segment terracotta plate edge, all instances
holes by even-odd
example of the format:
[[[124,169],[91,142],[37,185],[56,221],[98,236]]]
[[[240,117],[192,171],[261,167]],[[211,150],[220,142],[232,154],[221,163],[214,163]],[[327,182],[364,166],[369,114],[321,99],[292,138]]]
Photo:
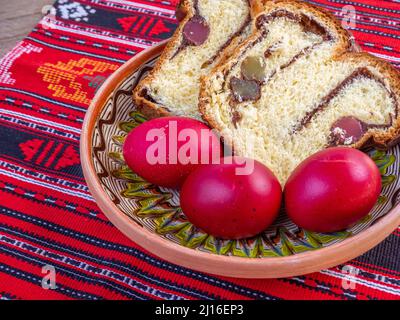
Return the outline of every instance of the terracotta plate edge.
[[[344,263],[357,257],[376,246],[393,232],[400,224],[400,205],[398,205],[376,223],[360,233],[339,243],[324,248],[297,254],[292,256],[271,258],[247,258],[224,256],[198,251],[174,243],[163,238],[140,226],[123,213],[117,207],[109,198],[102,187],[94,168],[92,156],[92,139],[95,123],[104,106],[104,102],[112,95],[114,90],[128,75],[132,73],[144,63],[159,54],[168,42],[165,41],[142,52],[129,60],[114,73],[108,79],[99,90],[88,109],[83,125],[80,144],[80,153],[83,172],[90,191],[96,202],[107,217],[114,225],[130,239],[150,252],[172,263],[198,271],[222,276],[244,278],[279,278],[297,276],[315,272]]]

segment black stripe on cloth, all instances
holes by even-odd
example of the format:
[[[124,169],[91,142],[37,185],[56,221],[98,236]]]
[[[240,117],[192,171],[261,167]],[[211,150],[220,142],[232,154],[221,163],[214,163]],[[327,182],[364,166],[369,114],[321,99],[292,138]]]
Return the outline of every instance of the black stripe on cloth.
[[[141,270],[136,267],[118,260],[113,259],[109,259],[105,257],[91,254],[85,251],[74,248],[63,243],[62,244],[16,228],[11,228],[4,224],[0,224],[0,229],[1,231],[11,235],[42,246],[68,254],[73,255],[91,262],[111,267],[119,271],[127,273],[140,278],[148,282],[165,288],[171,290],[190,296],[194,298],[208,300],[219,299],[222,297],[210,293],[187,287],[183,285],[156,276],[145,271]]]
[[[86,184],[75,182],[65,179],[57,178],[53,176],[46,175],[43,173],[38,173],[37,171],[17,165],[8,161],[3,161],[0,157],[0,169],[2,168],[6,169],[3,171],[13,172],[14,176],[20,174],[25,178],[29,179],[31,178],[35,179],[40,180],[38,184],[42,186],[45,184],[53,184],[53,189],[56,189],[56,185],[59,186],[58,190],[73,192],[81,192],[84,196],[85,200],[93,201],[93,199]],[[79,165],[74,166],[78,167]]]
[[[135,14],[145,11],[147,15],[150,15],[176,21],[173,16],[173,15],[163,12],[158,8],[154,6],[154,0],[146,1],[146,2],[155,9],[150,8],[146,9],[139,7],[133,3],[129,4],[128,2],[123,3],[103,1],[92,1],[84,0],[83,2],[89,4],[94,8],[105,8],[102,10],[110,11],[128,13],[126,12],[137,13]],[[174,12],[176,5],[168,1],[161,1],[155,5],[168,5],[172,8],[165,8]]]
[[[72,119],[68,117],[65,113],[61,113],[61,112],[57,114],[46,111],[44,110],[47,109],[48,111],[48,107],[40,106],[39,106],[35,103],[26,99],[21,99],[23,98],[7,95],[9,96],[5,96],[5,98],[2,102],[18,108],[21,109],[30,110],[36,113],[39,113],[55,119],[58,120],[63,119],[61,120],[69,122],[75,125],[79,124],[79,128],[83,122],[84,118],[82,117],[73,117],[76,119]],[[36,105],[39,109],[34,110],[32,105]],[[16,100],[22,103],[18,103],[20,104],[15,103]],[[10,102],[10,100],[14,100],[14,101],[14,102]]]
[[[36,94],[37,93],[26,91],[28,90],[22,90],[14,88],[8,87],[0,86],[0,90],[4,90],[9,95],[9,91],[18,93],[24,95],[29,96],[42,101],[67,108],[68,109],[72,109],[76,111],[82,112],[84,115],[87,111],[87,106],[86,108],[77,106],[69,103],[68,104],[60,102],[56,100]]]
[[[101,29],[102,32],[108,32],[117,36],[119,35],[131,38],[138,39],[149,42],[156,42],[170,38],[173,34],[176,28],[177,24],[175,19],[161,18],[160,16],[142,12],[138,12],[129,14],[117,12],[109,10],[108,11],[98,10],[95,15],[88,16],[88,21],[77,21],[65,20],[59,17],[55,17],[60,21],[63,21],[65,26],[74,26],[76,30],[77,28],[85,29],[95,27]],[[143,30],[143,28],[146,24],[144,19],[154,19],[157,23],[162,23],[167,31],[161,33],[150,37],[146,36],[148,29]],[[135,33],[130,29],[127,31],[117,22],[122,19],[129,19],[137,17],[137,20],[133,22],[131,28],[135,27]]]
[[[22,261],[28,262],[33,265],[40,267],[47,265],[54,266],[56,273],[78,281],[92,285],[97,287],[101,286],[109,291],[114,292],[131,299],[146,300],[150,299],[150,297],[141,293],[141,292],[134,280],[130,282],[135,284],[138,291],[135,291],[132,287],[130,288],[125,287],[117,282],[109,279],[105,279],[96,274],[92,275],[88,275],[78,270],[67,267],[66,266],[55,261],[57,254],[52,254],[50,258],[46,259],[45,257],[35,256],[29,254],[16,249],[15,246],[13,249],[9,249],[4,246],[0,246],[0,252],[14,257]],[[57,287],[59,285],[56,278]],[[167,295],[165,293],[164,299]]]
[[[359,19],[355,21],[355,24],[358,25],[373,26],[378,28],[390,30],[399,31],[399,27],[394,26],[390,26],[386,24],[382,24],[371,22],[366,21],[361,19]],[[355,29],[356,30],[358,30],[357,26]],[[362,30],[361,28],[360,30]]]
[[[329,8],[330,11],[339,12],[341,12],[340,11],[342,7],[338,7],[320,3],[315,1],[307,0],[305,1],[319,7],[328,8]],[[378,18],[382,18],[382,15],[372,13],[368,12],[361,11],[362,14],[366,16],[376,17]],[[389,18],[395,20],[400,20],[400,18],[399,18],[392,16],[388,16],[384,18]],[[360,12],[359,9],[358,12]]]
[[[369,263],[363,262],[356,260],[352,260],[350,264],[356,267],[357,268],[363,268],[368,270],[372,270],[374,272],[380,273],[382,277],[391,276],[397,277],[397,279],[400,275],[400,272],[383,267],[375,265],[373,265]]]
[[[60,199],[61,201],[65,202],[66,206],[58,205],[57,202],[58,198],[53,197],[43,194],[39,194],[44,197],[44,200],[41,200],[34,197],[35,194],[38,194],[38,192],[34,191],[18,186],[12,184],[8,182],[4,181],[0,179],[0,180],[5,186],[1,191],[6,193],[13,194],[14,196],[29,200],[33,202],[55,208],[72,213],[77,216],[96,221],[109,226],[114,226],[109,220],[99,218],[100,212],[88,208],[76,203],[74,203]],[[87,214],[78,212],[76,209],[79,206],[89,211]],[[24,191],[24,194],[21,194],[14,191],[17,188]]]
[[[38,170],[21,163],[21,160],[17,165],[9,156],[7,160],[0,155],[0,170],[4,174],[14,178],[14,177],[23,182],[28,181],[33,184],[59,191],[66,194],[78,195],[88,201],[94,201],[88,190],[84,186],[86,185],[76,182],[71,182],[72,178],[65,178],[61,175],[57,175],[61,178],[55,178],[54,175],[46,174],[42,169],[42,167]],[[73,173],[78,171],[79,163],[77,165],[62,169]]]
[[[40,170],[48,174],[56,174],[63,178],[69,179],[73,179],[80,182],[84,182],[83,176],[79,175],[73,175],[68,169],[63,171],[53,169],[44,167],[45,166],[37,165],[28,161],[23,160],[10,156],[6,154],[0,154],[0,159],[7,160],[9,160],[6,162],[10,162],[19,164],[24,167],[28,167],[35,170],[39,171]],[[0,151],[2,151],[1,148]]]
[[[357,42],[364,46],[369,48],[371,47],[386,53],[394,53],[400,55],[400,51],[396,50],[396,49],[391,47],[386,44],[383,44],[374,40],[375,41],[366,42],[368,41],[359,41]]]
[[[49,47],[62,51],[76,54],[86,56],[93,57],[109,61],[117,62],[121,63],[121,64],[126,62],[126,60],[118,59],[102,55],[94,54],[74,49],[70,49],[63,47],[55,45],[50,44],[32,37],[29,36],[25,38],[25,40],[29,39],[29,40],[43,45]]]
[[[343,299],[353,300],[357,299],[354,297],[354,293],[348,290],[343,290],[343,294],[340,294],[331,290],[332,289],[331,285],[319,280],[313,279],[316,285],[314,286],[305,284],[306,277],[304,276],[299,276],[301,277],[288,278],[284,279],[280,279],[280,281],[284,282],[289,283],[298,287],[303,287],[301,288],[307,289],[311,291],[315,291],[331,295],[331,296]]]
[[[374,6],[357,2],[350,1],[334,0],[330,0],[331,2],[336,3],[347,5],[354,5],[355,7],[359,7],[376,10],[377,11],[387,12],[391,13],[398,14],[398,10],[393,9],[385,8],[381,6]]]
[[[33,39],[41,40],[31,36],[39,36],[51,39],[54,41],[54,39],[61,42],[71,45],[71,39],[73,39],[72,43],[80,46],[98,50],[100,49],[108,53],[115,53],[115,51],[111,49],[106,47],[110,42],[98,40],[94,41],[87,41],[86,38],[72,35],[72,34],[68,35],[68,40],[64,38],[65,34],[60,32],[55,32],[58,30],[53,30],[51,35],[47,32],[40,32],[44,30],[42,29],[34,28],[29,36]],[[140,51],[134,50],[130,47],[125,46],[123,49],[123,44],[119,44],[119,51],[121,55],[127,55],[128,60],[132,55],[136,55]],[[105,45],[100,47],[88,44],[85,42],[101,43]],[[53,36],[55,35],[59,36],[56,38]]]
[[[189,269],[170,264],[159,259],[155,259],[147,255],[142,251],[129,247],[121,245],[94,237],[86,235],[34,217],[0,206],[0,213],[9,216],[31,223],[76,239],[86,243],[107,249],[114,250],[127,254],[132,254],[136,257],[160,268],[167,269],[175,273],[191,277],[195,279],[207,282],[207,283],[238,294],[257,299],[265,299],[269,300],[277,298],[257,290],[250,289],[227,281],[223,281],[215,277],[200,273],[195,272]]]
[[[379,279],[376,274],[367,271],[361,270],[358,271],[360,272],[356,275],[359,276],[360,276],[366,279],[382,282],[388,285],[395,286],[399,288],[400,288],[400,279],[396,279],[389,277],[381,277],[384,278],[384,281],[379,280]]]
[[[78,146],[79,144],[80,135],[66,132],[62,130],[59,130],[54,128],[50,128],[45,125],[41,125],[36,123],[34,124],[28,120],[19,119],[13,116],[0,114],[0,121],[2,121],[5,127],[12,128],[14,132],[18,127],[18,131],[22,131],[26,133],[34,132],[34,133],[43,137],[49,137],[49,134],[57,140],[62,140],[66,142],[75,146]]]
[[[32,284],[41,286],[42,278],[30,273],[21,270],[0,262],[0,271],[13,277],[25,281],[32,283]],[[58,284],[55,290],[62,294],[75,299],[86,299],[97,300],[104,299],[100,296],[91,294],[81,291],[73,289],[63,285]]]
[[[9,293],[10,292],[0,291],[0,300],[20,300],[22,299],[18,297],[13,294]]]
[[[400,35],[389,34],[384,32],[379,31],[371,30],[360,28],[357,27],[355,30],[364,33],[369,34],[373,34],[389,38],[398,39],[400,39]]]

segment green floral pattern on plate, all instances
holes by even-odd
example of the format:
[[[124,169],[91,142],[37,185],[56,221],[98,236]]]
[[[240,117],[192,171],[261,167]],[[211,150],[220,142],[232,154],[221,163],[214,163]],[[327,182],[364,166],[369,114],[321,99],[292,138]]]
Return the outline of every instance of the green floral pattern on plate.
[[[128,121],[119,122],[119,130],[121,134],[112,137],[112,141],[119,151],[108,152],[109,158],[119,167],[112,171],[112,177],[124,181],[126,188],[120,192],[121,196],[130,199],[138,204],[138,208],[128,214],[133,218],[145,221],[149,225],[154,226],[154,231],[170,240],[190,248],[221,255],[228,255],[253,258],[287,256],[321,248],[351,236],[354,231],[358,231],[363,225],[373,223],[373,216],[369,215],[350,230],[328,234],[316,233],[300,229],[292,224],[282,213],[276,224],[258,236],[250,239],[229,241],[216,238],[205,233],[197,228],[188,221],[176,201],[172,201],[176,196],[176,192],[155,186],[145,181],[133,172],[125,165],[121,151],[122,146],[126,136],[131,130],[147,120],[139,112],[130,112]],[[396,161],[396,156],[383,151],[373,150],[368,153],[378,166],[382,175],[383,187],[388,189],[398,178],[393,174],[387,174]],[[384,207],[388,202],[388,197],[382,193],[377,206]]]

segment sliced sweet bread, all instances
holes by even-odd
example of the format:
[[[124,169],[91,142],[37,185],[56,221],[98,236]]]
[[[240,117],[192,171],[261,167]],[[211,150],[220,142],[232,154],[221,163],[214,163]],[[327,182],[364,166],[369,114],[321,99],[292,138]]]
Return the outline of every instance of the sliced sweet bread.
[[[327,147],[341,145],[359,148],[370,142],[384,146],[395,143],[400,130],[400,124],[398,115],[400,96],[400,76],[398,71],[389,64],[366,53],[353,52],[352,38],[334,17],[308,4],[294,1],[273,1],[264,3],[264,11],[256,17],[254,32],[229,58],[214,68],[210,75],[203,78],[199,107],[205,120],[213,127],[219,130],[228,144],[232,145],[236,154],[255,158],[269,167],[283,184],[297,165],[312,154]]]
[[[198,100],[200,84],[200,77],[208,73],[230,46],[234,47],[241,42],[250,34],[251,16],[251,3],[258,0],[182,0],[179,5],[177,11],[177,17],[181,22],[174,35],[161,56],[152,72],[139,85],[134,92],[134,100],[136,104],[148,117],[158,117],[172,114],[200,118],[200,114],[198,110]]]

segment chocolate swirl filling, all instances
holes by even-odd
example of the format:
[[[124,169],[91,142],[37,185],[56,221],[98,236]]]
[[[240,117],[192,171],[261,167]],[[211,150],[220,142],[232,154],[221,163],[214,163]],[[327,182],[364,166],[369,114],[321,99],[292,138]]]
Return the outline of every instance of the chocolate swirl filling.
[[[368,124],[352,116],[343,117],[337,120],[331,127],[331,133],[328,139],[328,146],[351,145],[356,143],[361,140],[370,129],[385,129],[391,127],[393,124],[393,119],[398,117],[398,102],[393,92],[387,89],[387,88],[383,81],[370,72],[365,66],[357,69],[347,77],[323,98],[319,104],[305,115],[292,129],[291,133],[292,135],[306,128],[315,116],[327,108],[329,104],[343,89],[351,84],[358,79],[365,78],[374,80],[381,84],[387,91],[395,106],[394,115],[392,115],[388,124]]]
[[[283,9],[279,9],[268,14],[259,16],[256,21],[256,28],[261,31],[260,36],[253,41],[249,43],[231,69],[235,68],[246,52],[267,37],[268,33],[266,26],[275,19],[284,18],[288,19],[297,23],[302,27],[305,33],[309,32],[320,36],[323,40],[305,48],[292,57],[289,61],[262,78],[260,76],[250,80],[243,71],[243,65],[241,74],[242,78],[233,77],[230,81],[229,86],[232,93],[230,103],[232,110],[232,121],[236,127],[238,122],[243,117],[238,117],[239,112],[236,109],[237,104],[246,101],[255,101],[261,98],[261,86],[271,80],[276,74],[278,69],[283,70],[289,67],[299,59],[311,53],[316,48],[324,42],[333,40],[332,35],[323,26],[313,19],[303,13],[295,14]],[[264,58],[267,59],[271,57],[277,48],[281,45],[281,40],[269,46],[264,53]],[[225,77],[228,77],[226,72]]]
[[[176,51],[171,58],[172,59],[176,57],[179,53],[189,46],[199,46],[205,43],[207,40],[211,31],[208,23],[205,18],[201,15],[198,0],[194,0],[193,5],[194,14],[186,23],[183,28],[182,35],[182,40],[180,45]],[[241,35],[250,23],[251,21],[251,17],[250,12],[246,19],[242,24],[238,30],[228,38],[226,42],[219,48],[213,56],[202,65],[202,68],[205,68],[213,63],[221,53],[225,49],[231,44],[232,40]],[[250,8],[250,2],[251,1],[247,0],[248,4]]]
[[[324,41],[329,41],[333,39],[332,35],[320,24],[315,20],[308,16],[302,13],[298,14],[293,13],[283,9],[279,9],[270,13],[267,15],[262,15],[258,17],[256,22],[256,26],[258,30],[265,29],[266,25],[275,19],[280,18],[285,18],[293,21],[297,23],[302,26],[304,32],[310,32],[318,35],[322,37]]]
[[[199,7],[198,0],[194,0],[193,5],[194,15],[187,21],[183,27],[182,32],[182,38],[180,46],[178,47],[176,51],[171,58],[172,59],[176,57],[179,53],[189,46],[200,46],[209,38],[210,28],[205,18],[201,15]],[[182,5],[181,2],[178,7]]]

